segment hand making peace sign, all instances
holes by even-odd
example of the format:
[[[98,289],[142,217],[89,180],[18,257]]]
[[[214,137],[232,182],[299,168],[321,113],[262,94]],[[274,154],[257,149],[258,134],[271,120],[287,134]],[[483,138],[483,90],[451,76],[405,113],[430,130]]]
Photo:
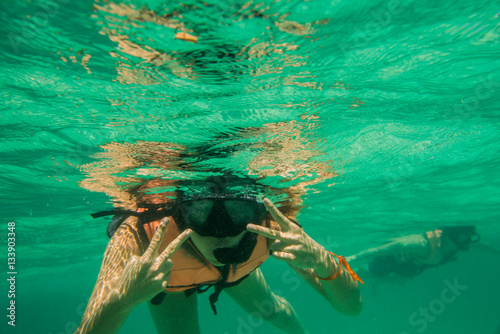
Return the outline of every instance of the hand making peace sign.
[[[324,247],[318,243],[305,233],[303,229],[282,214],[267,197],[264,202],[267,209],[271,214],[273,218],[281,227],[281,231],[252,224],[247,224],[247,230],[264,236],[268,238],[277,240],[270,246],[273,257],[286,262],[295,267],[302,269],[313,269],[316,274],[325,277],[329,277],[333,269],[333,260]]]
[[[186,230],[170,243],[161,254],[157,254],[169,222],[169,218],[164,218],[161,222],[144,254],[140,257],[136,255],[131,256],[120,275],[115,285],[117,288],[110,292],[110,299],[117,298],[129,307],[134,307],[139,304],[152,298],[164,290],[167,286],[170,275],[170,270],[173,264],[170,258],[190,236],[193,232],[190,229]]]

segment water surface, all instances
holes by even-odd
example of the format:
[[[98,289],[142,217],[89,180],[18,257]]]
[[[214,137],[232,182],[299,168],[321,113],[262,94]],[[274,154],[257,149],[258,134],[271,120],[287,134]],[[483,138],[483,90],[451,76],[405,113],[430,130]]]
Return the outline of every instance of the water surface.
[[[262,178],[267,186],[299,190],[304,207],[298,218],[309,234],[332,251],[346,255],[383,243],[387,239],[449,225],[476,225],[483,241],[498,246],[500,237],[500,68],[499,53],[500,15],[498,5],[490,1],[235,1],[123,1],[9,0],[1,3],[0,45],[2,110],[0,127],[4,236],[8,221],[16,221],[17,293],[17,333],[72,333],[93,286],[107,241],[105,220],[91,220],[89,213],[128,203],[117,189],[151,178],[186,179],[227,172]],[[290,299],[310,333],[498,333],[499,289],[495,288],[499,272],[499,257],[473,249],[451,264],[429,271],[404,284],[367,285],[363,286],[364,311],[358,318],[348,318],[335,312],[303,282],[290,280],[287,266],[272,259],[262,267],[271,285]],[[199,298],[203,333],[275,333],[269,325],[253,322],[224,295],[219,307],[225,317],[213,317],[204,296]],[[134,333],[139,329],[154,330],[145,306],[134,311],[121,333]],[[466,287],[454,301],[438,309],[442,290],[455,281]],[[197,44],[174,37],[180,31],[197,37]],[[434,310],[423,326],[421,308]]]

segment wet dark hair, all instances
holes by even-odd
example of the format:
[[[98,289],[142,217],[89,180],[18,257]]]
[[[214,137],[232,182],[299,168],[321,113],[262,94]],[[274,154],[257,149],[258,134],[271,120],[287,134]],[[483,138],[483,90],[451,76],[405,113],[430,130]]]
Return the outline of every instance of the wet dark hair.
[[[474,225],[469,225],[467,226],[457,226],[443,227],[439,228],[442,232],[442,236],[447,239],[452,241],[460,250],[468,250],[471,243],[480,241],[480,235],[476,231]]]

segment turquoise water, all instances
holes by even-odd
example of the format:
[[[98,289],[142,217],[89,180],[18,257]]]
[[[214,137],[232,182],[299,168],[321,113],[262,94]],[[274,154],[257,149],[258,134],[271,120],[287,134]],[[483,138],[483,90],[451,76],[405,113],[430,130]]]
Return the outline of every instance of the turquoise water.
[[[7,0],[0,3],[1,95],[2,243],[6,242],[8,222],[16,222],[16,328],[7,325],[8,318],[2,316],[2,333],[71,333],[79,321],[95,281],[107,241],[105,220],[92,220],[88,214],[127,202],[116,189],[149,178],[190,179],[222,171],[264,177],[265,184],[299,190],[304,206],[298,218],[309,234],[335,253],[348,255],[381,244],[388,239],[445,225],[476,225],[483,242],[498,246],[500,238],[500,7],[492,1],[186,1],[129,1]],[[499,333],[500,293],[497,284],[500,270],[498,256],[473,249],[445,266],[430,270],[404,284],[366,284],[362,287],[364,310],[360,317],[350,318],[336,312],[304,282],[295,280],[285,265],[273,259],[262,266],[270,285],[291,301],[309,333]],[[250,318],[223,294],[218,308],[224,316],[212,316],[205,296],[200,296],[200,310],[203,333],[275,333],[274,328]],[[133,311],[120,333],[153,332],[153,326],[145,306]],[[455,282],[465,287],[450,304],[440,302],[443,289]],[[177,31],[198,37],[198,44],[174,38]],[[6,296],[10,287],[2,280],[2,294]],[[432,311],[427,319],[419,313],[424,308]],[[161,161],[153,156],[170,156]]]

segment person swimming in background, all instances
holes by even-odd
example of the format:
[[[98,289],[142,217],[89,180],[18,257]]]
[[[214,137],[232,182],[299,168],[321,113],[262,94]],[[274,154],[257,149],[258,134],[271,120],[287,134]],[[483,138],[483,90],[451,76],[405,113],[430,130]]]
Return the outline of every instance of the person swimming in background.
[[[392,241],[379,247],[371,248],[354,255],[346,257],[348,261],[364,262],[368,263],[368,272],[375,277],[386,277],[393,274],[403,277],[413,277],[420,274],[427,269],[445,264],[451,261],[456,260],[459,252],[469,250],[471,245],[479,242],[480,236],[476,231],[475,226],[451,226],[439,228],[420,234],[414,234],[393,239]]]
[[[362,281],[350,268],[344,258],[328,251],[305,233],[301,226],[294,220],[297,209],[284,205],[279,209],[268,199],[259,200],[262,194],[254,180],[231,177],[213,177],[204,182],[192,181],[188,186],[176,191],[173,199],[159,204],[155,201],[139,201],[136,210],[114,210],[98,213],[95,217],[116,214],[107,230],[111,239],[106,249],[98,278],[80,325],[75,333],[117,333],[130,313],[140,303],[147,302],[158,332],[164,333],[191,334],[200,333],[196,294],[215,287],[209,299],[213,311],[217,315],[216,302],[221,291],[227,292],[246,312],[262,318],[287,333],[306,333],[290,304],[284,299],[271,291],[259,267],[270,256],[287,263],[331,304],[338,311],[346,315],[358,315],[361,310],[361,300],[358,282]],[[150,189],[156,180],[148,180],[140,189]],[[147,196],[162,197],[159,193],[150,192]]]

